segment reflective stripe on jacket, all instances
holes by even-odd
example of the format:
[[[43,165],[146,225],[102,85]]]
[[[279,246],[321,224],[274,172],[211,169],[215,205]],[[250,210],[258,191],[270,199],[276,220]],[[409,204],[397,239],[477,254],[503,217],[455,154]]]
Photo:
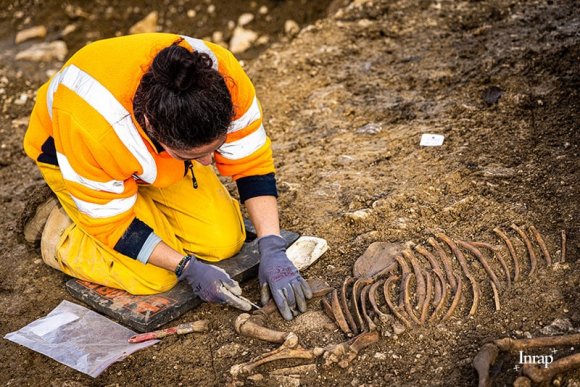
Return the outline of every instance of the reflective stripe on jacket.
[[[39,89],[24,142],[25,153],[36,161],[58,165],[65,180],[67,189],[81,213],[80,225],[89,233],[112,248],[130,227],[137,227],[142,235],[144,226],[139,224],[132,210],[137,197],[138,181],[164,188],[184,177],[184,162],[172,158],[165,152],[158,152],[133,115],[133,97],[141,79],[157,53],[179,39],[179,34],[151,33],[102,40],[87,45],[72,56],[58,73]],[[223,47],[197,39],[184,36],[180,45],[210,55],[218,72],[234,81],[227,82],[235,109],[235,116],[229,128],[225,144],[215,152],[216,165],[220,174],[238,179],[246,177],[271,174],[274,170],[270,142],[263,127],[261,108],[251,82],[233,55]]]

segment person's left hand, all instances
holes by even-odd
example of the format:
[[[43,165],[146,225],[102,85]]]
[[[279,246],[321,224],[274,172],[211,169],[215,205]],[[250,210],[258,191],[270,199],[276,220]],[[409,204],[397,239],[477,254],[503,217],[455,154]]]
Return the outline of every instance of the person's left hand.
[[[301,312],[305,312],[307,308],[306,299],[312,298],[312,292],[307,282],[303,279],[294,265],[288,258],[286,254],[286,241],[281,237],[277,235],[268,235],[258,239],[258,244],[261,256],[259,268],[259,278],[261,289],[261,301],[264,306],[272,296],[281,314],[286,320],[290,320],[298,313],[297,309]]]

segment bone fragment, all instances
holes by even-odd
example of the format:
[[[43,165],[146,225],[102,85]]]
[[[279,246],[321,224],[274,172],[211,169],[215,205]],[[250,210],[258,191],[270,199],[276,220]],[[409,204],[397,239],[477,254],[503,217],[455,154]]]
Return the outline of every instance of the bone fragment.
[[[530,260],[530,265],[531,267],[528,276],[534,275],[537,265],[537,259],[535,253],[531,244],[531,242],[525,232],[515,224],[511,224],[511,228],[519,234],[520,238],[524,241]]]
[[[531,226],[530,224],[529,229],[534,237],[534,238],[538,244],[543,255],[546,260],[547,265],[551,265],[552,263],[552,259],[544,240],[542,236],[538,230],[532,225]]]
[[[393,282],[398,280],[400,278],[397,276],[390,276],[385,282],[383,288],[383,293],[388,307],[396,318],[400,320],[407,328],[411,328],[411,324],[407,318],[400,313],[398,308],[395,306],[390,298],[390,284]]]
[[[389,320],[391,315],[383,313],[378,307],[376,300],[376,289],[385,282],[384,280],[380,280],[375,282],[374,282],[371,286],[369,290],[369,300],[372,306],[375,313],[379,316],[380,320],[384,322]]]
[[[402,290],[404,299],[404,306],[406,311],[409,316],[417,325],[421,325],[420,321],[415,314],[412,306],[410,300],[410,294],[409,290],[410,286],[410,281],[414,275],[413,273],[410,273],[403,278]]]
[[[433,313],[429,319],[429,322],[433,322],[436,318],[436,317],[442,309],[446,302],[447,296],[447,286],[446,284],[442,273],[435,272],[436,275],[438,279],[441,284],[442,292],[441,298],[437,304]]]
[[[323,310],[328,317],[335,323],[340,327],[340,326],[337,321],[331,306],[327,299],[326,298],[322,298],[321,301],[321,305]]]
[[[518,258],[513,245],[509,237],[502,230],[498,228],[494,228],[493,230],[495,234],[503,240],[507,247],[511,257],[514,263],[514,282],[519,281],[520,269],[519,259]]]
[[[351,361],[355,359],[360,351],[370,345],[378,341],[380,337],[378,330],[365,332],[349,340],[349,341],[334,345],[329,346],[325,348],[324,357],[326,360],[326,364],[337,363],[342,368],[348,367]]]
[[[490,281],[493,293],[495,306],[495,310],[498,311],[500,310],[500,302],[498,290],[496,286],[493,281]]]
[[[252,316],[246,313],[242,313],[237,318],[234,325],[236,332],[244,336],[250,337],[265,341],[276,343],[284,343],[291,332],[276,331],[258,324],[252,320]]]
[[[351,282],[355,280],[351,277],[347,277],[342,285],[341,292],[341,298],[340,298],[342,310],[345,315],[348,324],[354,336],[359,335],[359,331],[351,313],[348,306],[347,295],[347,289]]]
[[[462,288],[462,283],[461,276],[456,274],[457,286],[457,288],[453,299],[450,307],[446,314],[443,316],[442,321],[444,321],[448,319],[454,312],[458,305],[461,298]]]
[[[493,252],[494,254],[498,259],[504,271],[506,277],[506,281],[508,285],[508,287],[511,287],[511,284],[510,271],[506,263],[506,262],[497,246],[494,246],[488,243],[482,242],[470,242],[470,244],[476,247],[480,248],[485,248]]]
[[[298,338],[294,333],[290,333],[286,339],[280,347],[274,350],[261,355],[248,362],[240,364],[237,364],[231,367],[230,372],[234,378],[244,374],[250,373],[259,366],[272,361],[284,359],[302,359],[311,360],[317,357],[316,353],[320,353],[316,349],[310,350],[306,349],[299,345]]]
[[[560,262],[565,262],[566,260],[566,232],[565,230],[561,230],[561,253]]]
[[[501,290],[501,285],[497,277],[491,268],[488,262],[479,249],[467,242],[463,241],[457,241],[458,244],[468,250],[477,258],[484,268],[486,272],[497,288]]]
[[[363,316],[366,321],[366,327],[367,325],[369,331],[372,331],[377,329],[376,325],[373,321],[368,314],[367,306],[367,302],[366,301],[368,297],[369,291],[371,284],[364,286],[361,292],[360,301],[361,305],[362,313]]]
[[[542,383],[549,382],[557,375],[580,367],[580,353],[576,353],[557,360],[546,367],[534,364],[525,364],[522,368],[523,374],[529,377],[534,383]]]
[[[424,269],[410,249],[405,249],[402,253],[405,258],[411,263],[416,281],[416,291],[417,303],[416,307],[421,314],[422,308],[425,301],[426,291],[425,285],[426,286],[425,278],[423,277],[423,273]]]
[[[457,284],[455,278],[451,261],[449,257],[443,248],[434,238],[430,237],[428,240],[428,242],[436,251],[440,258],[443,263],[446,275],[449,282],[451,286],[452,290],[456,290]]]
[[[558,346],[580,346],[580,333],[577,334],[557,336],[538,337],[529,339],[518,339],[504,338],[493,341],[502,351],[517,351],[527,349]]]
[[[420,322],[422,326],[425,322],[427,318],[433,292],[433,279],[430,273],[425,271],[426,285],[427,288],[425,300],[423,307],[421,311]]]
[[[498,347],[492,343],[485,343],[482,347],[473,360],[472,364],[478,373],[479,379],[478,387],[490,387],[492,384],[492,380],[489,375],[490,367],[494,364],[499,353]]]
[[[330,306],[338,326],[348,337],[352,337],[353,334],[347,322],[343,312],[341,308],[337,290],[334,290],[332,293]]]
[[[440,273],[436,275],[441,278],[443,273],[439,263],[433,254],[423,247],[419,245],[415,246],[416,251],[423,256],[428,260],[434,273]],[[434,294],[433,303],[438,304],[441,298],[442,294],[442,286],[440,281],[434,281]]]

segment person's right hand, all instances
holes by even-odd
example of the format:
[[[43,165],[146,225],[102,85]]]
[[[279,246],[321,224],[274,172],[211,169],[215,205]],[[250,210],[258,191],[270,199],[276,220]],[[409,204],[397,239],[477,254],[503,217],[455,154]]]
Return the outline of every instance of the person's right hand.
[[[190,261],[179,278],[179,280],[186,280],[192,288],[194,293],[204,301],[212,303],[226,304],[245,311],[250,311],[252,306],[247,300],[240,298],[242,291],[238,283],[234,280],[222,269],[210,264],[204,263],[192,256]]]

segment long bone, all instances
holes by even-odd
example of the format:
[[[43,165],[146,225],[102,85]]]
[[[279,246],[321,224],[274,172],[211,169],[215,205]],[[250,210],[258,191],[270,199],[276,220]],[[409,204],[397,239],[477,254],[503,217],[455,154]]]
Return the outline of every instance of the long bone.
[[[272,361],[284,359],[300,359],[311,360],[323,354],[324,350],[321,348],[315,348],[311,350],[303,348],[299,343],[298,337],[294,333],[290,333],[286,339],[280,347],[264,354],[260,355],[245,363],[237,364],[231,367],[230,372],[235,378],[241,375],[250,373],[259,366]]]
[[[350,284],[355,279],[351,277],[347,277],[343,283],[341,289],[340,299],[341,303],[341,307],[344,314],[347,322],[354,336],[358,335],[359,331],[355,322],[352,315],[349,310],[347,296],[347,289]]]
[[[425,248],[419,245],[415,245],[415,250],[429,261],[433,272],[437,274],[438,277],[443,278],[443,273],[439,264],[439,263],[433,254]],[[438,304],[441,298],[443,290],[441,286],[445,286],[443,282],[435,281],[434,288],[434,298],[433,300],[434,304]]]
[[[423,277],[423,273],[424,269],[410,249],[405,249],[402,253],[405,258],[410,262],[412,267],[416,282],[416,291],[417,303],[416,308],[419,312],[420,315],[425,301],[426,291],[425,285],[426,286],[425,278]]]
[[[532,225],[531,226],[530,224],[529,229],[534,237],[540,248],[544,257],[546,260],[547,265],[551,265],[552,263],[552,259],[544,240],[542,236],[536,228]]]
[[[441,232],[434,231],[433,234],[437,237],[445,242],[449,247],[459,262],[465,276],[467,277],[471,284],[473,293],[473,301],[472,306],[469,312],[469,316],[473,316],[476,313],[479,303],[480,294],[479,285],[475,278],[472,276],[468,268],[466,259],[455,243],[447,236]]]
[[[452,290],[456,290],[457,284],[455,278],[451,261],[447,254],[443,248],[434,238],[430,237],[428,240],[428,242],[435,250],[443,263],[447,279],[451,286]]]
[[[447,286],[443,277],[442,273],[436,272],[435,273],[438,279],[441,284],[442,289],[442,293],[441,298],[437,304],[433,313],[429,319],[429,323],[435,321],[436,317],[442,309],[445,304],[447,297]]]
[[[430,305],[433,291],[433,280],[431,275],[429,272],[425,272],[426,284],[427,289],[426,292],[425,300],[421,311],[420,320],[422,326],[425,322],[427,318]]]
[[[548,367],[542,368],[538,365],[534,364],[525,364],[522,369],[523,374],[529,377],[533,382],[538,383],[550,382],[556,375],[576,368],[580,368],[580,352],[557,360],[550,364]]]
[[[261,339],[259,340],[275,343],[284,343],[287,338],[292,332],[288,332],[278,331],[271,329],[259,324],[256,320],[252,320],[252,316],[246,313],[242,313],[237,318],[234,324],[235,329],[240,335]]]
[[[500,283],[497,277],[491,268],[488,262],[479,249],[467,242],[458,240],[457,243],[468,250],[477,258],[484,268],[486,272],[498,289],[502,288]]]
[[[511,240],[506,233],[501,230],[501,229],[497,227],[492,230],[506,245],[508,249],[510,255],[514,263],[514,282],[519,281],[520,271],[520,263]]]
[[[510,271],[500,251],[497,246],[492,245],[488,243],[482,242],[472,241],[474,242],[468,242],[472,245],[478,248],[484,248],[489,250],[493,252],[493,253],[500,263],[504,271],[506,277],[506,281],[508,285],[508,288],[511,287]]]
[[[494,364],[499,353],[499,349],[495,344],[491,343],[485,343],[476,355],[473,360],[472,365],[477,371],[479,380],[478,387],[490,387],[492,384],[492,380],[489,375],[490,367]]]
[[[520,351],[520,350],[537,348],[559,346],[580,346],[580,333],[576,334],[557,336],[551,336],[539,337],[528,339],[518,339],[504,338],[495,340],[494,344],[503,351]]]
[[[530,240],[524,231],[515,224],[511,224],[510,226],[520,237],[523,241],[526,247],[530,261],[530,271],[528,276],[534,275],[537,265],[537,259]]]
[[[411,324],[408,319],[404,315],[400,313],[399,309],[395,306],[390,298],[390,287],[391,283],[398,280],[400,278],[397,276],[390,276],[384,283],[383,288],[383,292],[385,299],[386,303],[388,307],[396,318],[400,320],[407,328],[411,328]]]

